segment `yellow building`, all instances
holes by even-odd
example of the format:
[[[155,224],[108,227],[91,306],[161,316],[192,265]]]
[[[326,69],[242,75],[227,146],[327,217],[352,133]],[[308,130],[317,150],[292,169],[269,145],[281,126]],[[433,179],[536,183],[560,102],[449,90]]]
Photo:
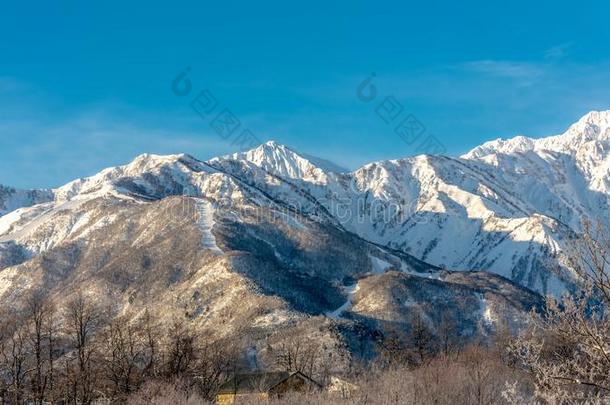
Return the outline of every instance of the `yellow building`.
[[[278,397],[288,392],[302,392],[314,389],[319,389],[322,387],[310,378],[299,372],[290,373],[288,372],[272,372],[268,373],[259,373],[239,374],[222,385],[217,396],[217,405],[232,405],[241,401],[252,400],[264,400],[274,396]]]

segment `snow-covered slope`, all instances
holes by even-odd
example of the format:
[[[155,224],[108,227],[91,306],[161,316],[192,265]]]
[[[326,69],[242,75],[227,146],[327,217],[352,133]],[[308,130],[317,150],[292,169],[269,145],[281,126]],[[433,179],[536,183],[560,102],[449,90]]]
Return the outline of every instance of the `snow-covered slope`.
[[[568,129],[564,134],[541,139],[533,139],[518,137],[511,140],[498,140],[487,143],[466,154],[464,158],[494,169],[504,177],[524,199],[542,213],[556,218],[575,228],[583,218],[604,222],[608,226],[608,197],[610,190],[610,111],[589,113]]]
[[[590,142],[603,142],[610,141],[610,110],[608,111],[594,111],[587,114],[574,124],[563,134],[539,139],[534,139],[523,136],[518,136],[509,140],[499,139],[488,142],[475,148],[462,157],[468,159],[475,159],[494,154],[508,154],[521,153],[529,151],[554,151],[569,154],[573,154],[579,150],[582,146]]]
[[[219,162],[228,160],[241,161],[245,161],[253,164],[261,169],[282,177],[322,183],[326,181],[327,174],[324,169],[332,167],[328,162],[319,167],[310,160],[287,147],[274,141],[270,141],[256,148],[246,152],[237,153],[221,158],[213,159],[209,162],[213,165]],[[322,161],[323,160],[314,158],[314,160]],[[333,169],[338,168],[335,165]]]
[[[45,202],[51,201],[53,198],[53,192],[50,190],[20,190],[0,185],[0,217],[19,208],[26,207]]]
[[[333,228],[380,247],[388,254],[400,257],[393,265],[410,272],[425,267],[422,263],[457,271],[482,270],[498,274],[539,292],[559,294],[575,280],[562,265],[563,250],[583,219],[601,220],[610,225],[608,216],[610,191],[610,112],[592,112],[570,127],[565,134],[542,139],[519,137],[486,143],[460,158],[426,155],[368,164],[350,173],[271,141],[252,150],[202,162],[188,155],[157,156],[141,155],[128,165],[107,169],[92,177],[77,180],[55,190],[42,192],[20,192],[3,188],[0,196],[0,242],[6,245],[0,252],[0,262],[10,263],[35,257],[59,246],[71,243],[116,220],[113,215],[101,216],[90,208],[100,199],[120,207],[124,204],[152,204],[173,196],[205,198],[206,202],[170,214],[169,218],[197,215],[205,246],[222,255],[212,231],[218,210],[238,216],[244,209],[272,212],[290,225],[293,232],[301,232],[303,225],[294,215]]]
[[[500,274],[541,292],[559,294],[572,283],[574,275],[562,268],[563,252],[574,232],[578,232],[583,219],[605,222],[609,227],[610,163],[610,112],[591,112],[570,127],[565,134],[536,140],[524,137],[490,142],[457,159],[439,156],[424,156],[371,163],[351,173],[324,172],[320,169],[297,170],[285,168],[310,168],[314,165],[297,153],[274,143],[269,143],[247,153],[214,160],[210,164],[261,188],[265,192],[301,211],[319,217],[331,216],[342,227],[366,239],[412,255],[435,265],[457,270],[480,269]]]

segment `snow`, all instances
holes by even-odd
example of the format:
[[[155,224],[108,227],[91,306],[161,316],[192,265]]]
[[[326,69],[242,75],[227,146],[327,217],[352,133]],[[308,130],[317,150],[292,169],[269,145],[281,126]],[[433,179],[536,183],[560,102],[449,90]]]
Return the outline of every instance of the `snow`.
[[[351,309],[355,295],[359,290],[358,282],[354,284],[349,286],[344,286],[343,289],[344,292],[348,297],[347,301],[337,309],[333,311],[326,313],[326,316],[332,319],[337,320],[342,317],[345,312]]]
[[[262,169],[284,178],[293,179],[298,179],[315,183],[325,184],[327,179],[327,175],[325,171],[303,156],[283,145],[281,145],[274,141],[270,141],[250,151],[238,153],[222,158],[211,159],[210,163],[213,164],[222,160],[236,160],[249,162]],[[322,160],[315,158],[316,161],[326,167],[330,167],[330,162],[322,163]],[[336,165],[333,169],[337,169]]]
[[[21,190],[5,187],[0,184],[0,217],[6,214],[21,208],[29,207],[38,204],[52,201],[54,197],[53,190]]]
[[[538,153],[545,150],[571,153],[577,150],[586,143],[596,140],[606,141],[610,140],[610,110],[606,111],[593,111],[587,114],[574,124],[563,134],[539,139],[534,139],[523,136],[518,136],[509,140],[499,139],[485,143],[475,148],[462,157],[466,159],[479,159],[488,155],[499,154],[509,154],[524,153],[530,151],[534,151]]]
[[[29,208],[20,210],[19,215],[27,215],[27,213],[34,213],[24,225],[20,227],[12,225],[16,228],[11,232],[0,237],[0,242],[12,240],[18,241],[24,239],[34,232],[40,227],[51,221],[54,216],[55,215],[62,211],[75,210],[85,201],[81,200],[76,200],[58,204],[51,204],[40,206],[36,206]],[[45,241],[46,245],[47,244],[54,241]],[[41,207],[44,209],[40,212]],[[14,218],[10,217],[9,221]]]
[[[0,235],[3,235],[10,231],[13,226],[17,223],[22,220],[23,209],[19,209],[14,211],[13,211],[4,216],[0,217]]]
[[[273,212],[273,215],[279,216],[286,224],[298,230],[303,230],[307,229],[306,226],[299,221],[296,216],[293,212],[282,212],[281,210],[277,210]]]
[[[482,310],[481,311],[483,321],[488,325],[492,325],[497,321],[497,317],[494,313],[492,307],[485,297],[481,295],[480,299],[481,305]]]
[[[286,323],[295,317],[289,311],[283,310],[277,310],[270,313],[257,317],[253,322],[253,326],[260,327],[267,327],[280,325]]]
[[[217,253],[223,253],[216,243],[216,240],[212,232],[215,223],[214,218],[214,213],[215,211],[213,206],[209,201],[202,199],[197,199],[195,203],[197,214],[197,223],[202,233],[202,243],[203,247]]]
[[[372,269],[372,273],[375,274],[382,274],[386,272],[391,266],[392,268],[392,264],[386,261],[376,257],[369,255],[369,257],[371,261]]]
[[[583,218],[603,221],[610,228],[610,111],[589,113],[562,134],[536,140],[522,136],[485,143],[458,159],[440,156],[423,156],[370,163],[350,173],[337,173],[338,168],[271,141],[249,151],[201,162],[187,155],[142,155],[127,165],[107,169],[89,178],[79,179],[47,193],[41,202],[24,193],[17,199],[13,191],[0,193],[0,211],[0,241],[23,240],[37,253],[77,234],[86,236],[93,225],[89,216],[78,211],[81,204],[94,198],[127,199],[141,204],[184,193],[198,198],[198,224],[202,232],[202,246],[220,254],[213,232],[215,211],[223,207],[223,214],[230,215],[232,207],[224,208],[226,201],[238,208],[263,206],[276,208],[289,228],[299,231],[310,224],[278,210],[287,205],[307,219],[338,227],[380,246],[386,246],[450,270],[485,270],[509,277],[519,273],[525,286],[543,293],[557,294],[565,289],[568,277],[542,265],[541,260],[550,258],[559,264],[572,232],[577,231]],[[386,260],[370,256],[372,272],[379,275],[392,265]],[[50,241],[35,240],[37,229],[53,229]],[[66,230],[54,222],[60,210],[66,211]],[[49,196],[54,202],[42,202]]]

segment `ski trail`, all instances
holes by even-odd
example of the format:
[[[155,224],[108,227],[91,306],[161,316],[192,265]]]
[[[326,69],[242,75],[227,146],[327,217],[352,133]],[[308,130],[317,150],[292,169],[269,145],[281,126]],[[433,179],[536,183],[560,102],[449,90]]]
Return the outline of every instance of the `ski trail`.
[[[202,243],[203,247],[218,253],[223,253],[216,243],[216,240],[212,232],[213,227],[215,223],[214,218],[214,209],[211,203],[205,200],[197,200],[196,204],[197,216],[197,223],[202,233]]]
[[[326,312],[326,316],[332,319],[336,320],[342,317],[343,313],[351,309],[353,302],[354,297],[359,288],[357,281],[354,285],[348,286],[343,287],[344,292],[347,294],[348,298],[346,302],[341,306],[335,310],[330,312]]]

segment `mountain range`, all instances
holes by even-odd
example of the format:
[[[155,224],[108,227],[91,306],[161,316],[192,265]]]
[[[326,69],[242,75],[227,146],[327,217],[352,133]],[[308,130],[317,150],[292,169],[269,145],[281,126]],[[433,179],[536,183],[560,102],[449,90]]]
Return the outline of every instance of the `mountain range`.
[[[559,296],[579,281],[565,265],[565,253],[584,219],[608,224],[610,196],[610,111],[588,113],[563,134],[540,139],[521,137],[485,143],[460,157],[426,155],[369,163],[352,172],[271,141],[251,150],[203,161],[186,154],[165,156],[143,154],[127,165],[106,169],[91,177],[79,179],[56,189],[24,191],[0,186],[0,302],[17,302],[29,289],[40,289],[60,303],[76,291],[84,291],[119,314],[141,316],[146,309],[169,321],[179,314],[221,336],[234,335],[244,339],[244,347],[264,360],[274,342],[289,333],[316,338],[339,362],[352,355],[370,356],[375,340],[395,326],[409,329],[414,312],[422,315],[434,331],[447,316],[456,321],[462,336],[491,331],[502,323],[516,328],[526,323],[529,310],[542,307],[544,294]]]

